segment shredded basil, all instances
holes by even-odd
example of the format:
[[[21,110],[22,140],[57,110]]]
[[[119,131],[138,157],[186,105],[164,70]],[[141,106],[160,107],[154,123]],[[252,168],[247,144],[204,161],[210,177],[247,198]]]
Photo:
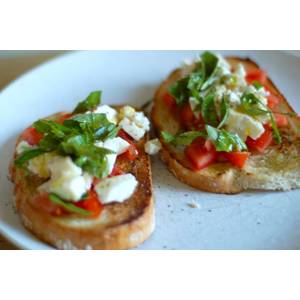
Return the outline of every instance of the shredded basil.
[[[68,211],[72,213],[76,213],[85,216],[90,216],[91,214],[91,212],[87,210],[80,208],[75,205],[60,198],[58,195],[51,193],[50,195],[49,193],[49,198],[52,202],[61,206]]]

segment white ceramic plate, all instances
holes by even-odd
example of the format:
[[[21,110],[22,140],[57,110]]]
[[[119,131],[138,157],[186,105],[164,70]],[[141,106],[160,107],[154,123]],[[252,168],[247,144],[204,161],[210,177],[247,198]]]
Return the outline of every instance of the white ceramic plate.
[[[155,51],[101,52],[78,52],[64,55],[38,67],[16,80],[0,93],[0,232],[22,249],[52,249],[51,247],[39,241],[22,226],[12,207],[12,185],[7,178],[7,169],[17,135],[27,126],[36,119],[62,110],[71,110],[77,102],[85,97],[91,90],[103,89],[103,103],[128,103],[140,105],[152,97],[156,88],[168,73],[180,64],[183,59],[196,57],[197,51]],[[156,231],[139,249],[289,249],[300,248],[300,190],[285,192],[249,192],[231,196],[211,194],[197,191],[175,180],[156,156],[153,161],[153,176],[156,205]],[[251,57],[267,70],[271,77],[299,114],[300,104],[298,97],[300,93],[300,59],[282,52],[253,52],[232,51],[222,53],[226,55],[232,54]],[[195,201],[200,208],[191,208],[188,204]]]

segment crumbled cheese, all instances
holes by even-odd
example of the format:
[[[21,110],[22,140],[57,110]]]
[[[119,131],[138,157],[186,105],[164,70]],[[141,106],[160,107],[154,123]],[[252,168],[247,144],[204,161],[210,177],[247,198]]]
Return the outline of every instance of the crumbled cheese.
[[[21,140],[23,141],[20,141],[16,147],[16,152],[18,155],[21,154],[26,151],[34,148],[34,146],[30,145],[27,141]]]
[[[161,147],[162,147],[160,142],[158,138],[147,141],[144,147],[145,148],[145,152],[150,155],[154,155],[158,153],[160,151]]]
[[[66,200],[76,202],[80,200],[83,194],[87,192],[90,188],[92,183],[92,177],[87,173],[83,173],[81,168],[74,164],[70,157],[54,156],[49,160],[48,164],[48,168],[51,174],[51,178],[37,189],[50,193],[54,193]]]
[[[120,120],[124,118],[125,117],[130,118],[128,119],[132,119],[136,112],[134,108],[130,106],[125,106],[121,108],[119,114],[119,118]]]
[[[36,175],[37,175],[42,178],[49,178],[50,176],[49,162],[52,160],[55,155],[55,154],[51,153],[45,153],[35,157],[29,160],[28,165],[28,169],[33,173]]]
[[[230,132],[238,134],[240,138],[244,141],[246,140],[248,136],[255,140],[261,136],[265,129],[264,128],[261,122],[260,122],[256,120],[250,116],[236,111],[232,109],[229,109],[228,120],[227,118],[226,127],[229,132]]]
[[[136,112],[134,108],[130,106],[125,106],[120,110],[119,119],[121,120],[119,124],[123,129],[125,131],[132,137],[136,140],[138,140],[142,138],[146,132],[150,130],[150,123],[148,119],[144,114],[143,112]]]
[[[118,112],[114,109],[111,107],[107,105],[99,105],[94,112],[95,113],[101,113],[105,114],[109,122],[116,124],[118,120]]]
[[[144,135],[146,131],[142,128],[138,126],[132,121],[126,117],[122,119],[122,120],[119,124],[126,133],[127,133],[133,138],[137,141],[141,139]]]
[[[112,177],[108,177],[103,179],[95,185],[95,190],[97,193],[102,204],[107,204],[113,202],[123,202],[127,199],[131,197],[135,190],[138,184],[137,179],[131,174],[126,174],[124,175],[120,175]]]

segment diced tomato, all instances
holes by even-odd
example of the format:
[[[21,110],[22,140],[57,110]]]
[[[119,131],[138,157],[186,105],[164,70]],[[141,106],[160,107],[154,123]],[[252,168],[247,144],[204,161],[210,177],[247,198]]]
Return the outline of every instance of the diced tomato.
[[[102,211],[103,206],[99,200],[97,193],[93,190],[88,191],[88,195],[87,199],[74,203],[76,206],[82,208],[91,212],[92,213],[90,217],[94,218],[100,215],[101,209]]]
[[[133,138],[129,135],[122,129],[120,129],[118,133],[118,136],[130,143],[133,141]]]
[[[139,153],[137,147],[136,148],[135,144],[131,143],[131,144],[127,151],[120,155],[118,156],[122,159],[133,161],[134,160],[138,157]]]
[[[256,81],[263,85],[265,84],[267,80],[267,76],[266,72],[260,69],[254,69],[256,70],[249,71],[246,75],[246,81],[250,84],[251,84],[255,81]]]
[[[174,109],[172,108],[176,107],[176,102],[174,98],[169,93],[165,93],[163,97],[163,99],[164,103],[169,107],[167,108]]]
[[[42,138],[43,136],[43,134],[38,132],[35,128],[31,127],[29,127],[22,133],[21,138],[26,141],[31,145],[37,145]]]
[[[243,168],[250,155],[250,152],[224,152],[223,154],[228,161],[229,161],[235,166],[239,168]]]
[[[119,167],[115,165],[110,175],[110,177],[116,176],[124,174],[124,173]]]
[[[278,105],[280,101],[280,99],[276,96],[272,94],[270,94],[267,99],[268,101],[268,106],[271,110],[272,109]]]
[[[186,147],[185,152],[185,153],[187,157],[190,161],[195,169],[199,171],[200,170],[205,168],[216,161],[217,157],[217,153],[215,149],[212,145],[211,143],[206,143],[202,144],[203,142],[203,138],[202,140],[198,139],[196,139],[192,144]]]
[[[247,138],[246,143],[249,147],[251,149],[256,150],[261,153],[263,153],[271,144],[273,140],[273,135],[272,130],[268,129],[266,129],[264,133],[256,140],[253,139],[249,137]]]
[[[286,116],[282,114],[276,113],[274,113],[275,120],[277,124],[278,127],[284,127],[288,125],[288,120]]]
[[[61,115],[60,115],[56,121],[56,122],[61,124],[66,120],[72,117],[72,114],[70,113],[66,113]]]
[[[33,199],[33,205],[39,209],[40,210],[44,212],[52,215],[55,216],[67,215],[69,213],[68,212],[64,210],[64,208],[59,205],[52,202],[49,198],[48,194],[44,193],[43,194],[39,194],[34,198]]]
[[[183,125],[187,125],[185,126],[192,125],[195,121],[195,117],[193,112],[189,104],[185,104],[180,111],[180,119]]]
[[[134,160],[138,157],[139,153],[137,148],[131,137],[122,129],[121,129],[118,134],[118,136],[126,140],[130,145],[130,146],[127,151],[119,156],[121,159],[125,159],[133,161]]]

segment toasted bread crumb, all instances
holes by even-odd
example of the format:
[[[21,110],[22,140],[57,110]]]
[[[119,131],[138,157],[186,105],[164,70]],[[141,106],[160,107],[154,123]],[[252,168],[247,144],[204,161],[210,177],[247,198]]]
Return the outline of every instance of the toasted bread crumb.
[[[193,200],[190,202],[186,204],[191,208],[195,208],[199,209],[200,207],[198,203],[194,200]]]

